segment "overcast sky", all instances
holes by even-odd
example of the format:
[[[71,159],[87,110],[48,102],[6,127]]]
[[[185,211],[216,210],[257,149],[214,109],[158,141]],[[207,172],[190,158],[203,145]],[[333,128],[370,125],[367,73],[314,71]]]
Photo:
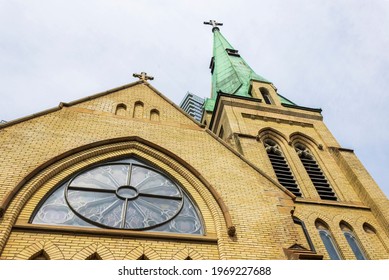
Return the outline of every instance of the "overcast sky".
[[[388,109],[389,99],[389,0],[339,0],[335,1],[291,0],[214,1],[208,0],[187,1],[183,0],[144,1],[116,0],[54,0],[24,1],[0,0],[0,119],[8,121],[57,106],[61,101],[67,102],[123,85],[135,81],[132,73],[144,71],[156,78],[151,84],[178,105],[187,91],[207,98],[210,94],[211,76],[208,68],[212,52],[212,35],[210,26],[203,25],[203,21],[213,19],[225,23],[221,28],[222,33],[256,72],[272,82],[281,94],[302,106],[322,108],[325,122],[343,148],[352,148],[385,193],[389,197],[389,113]]]

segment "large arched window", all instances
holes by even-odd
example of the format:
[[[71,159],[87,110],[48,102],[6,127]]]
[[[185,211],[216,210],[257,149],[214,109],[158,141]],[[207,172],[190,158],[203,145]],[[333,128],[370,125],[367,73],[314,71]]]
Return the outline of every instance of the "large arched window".
[[[320,167],[316,161],[310,150],[303,145],[299,143],[295,145],[295,149],[301,161],[309,176],[319,195],[321,199],[330,200],[337,200],[337,198],[326,178]]]
[[[355,256],[357,260],[364,260],[367,258],[366,257],[359,242],[356,237],[355,234],[350,226],[344,222],[341,222],[340,225],[341,230],[342,230],[345,237]]]
[[[279,146],[276,142],[270,139],[264,140],[264,145],[274,171],[280,184],[282,185],[290,191],[296,196],[301,197],[302,195],[286,160],[283,155]]]
[[[315,225],[318,231],[324,245],[327,251],[330,258],[330,259],[335,260],[340,260],[341,256],[329,229],[327,225],[323,222],[319,220],[315,221]]]
[[[195,234],[204,234],[204,228],[197,208],[182,188],[172,179],[167,175],[151,166],[132,158],[95,165],[75,175],[61,185],[42,203],[33,216],[32,223],[37,224],[45,224],[105,228],[128,230],[143,230]]]

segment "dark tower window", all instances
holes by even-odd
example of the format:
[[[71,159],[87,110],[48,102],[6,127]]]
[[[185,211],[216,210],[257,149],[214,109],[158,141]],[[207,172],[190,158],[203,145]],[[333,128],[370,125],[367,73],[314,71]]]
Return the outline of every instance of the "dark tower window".
[[[280,184],[282,185],[290,191],[296,196],[301,197],[302,195],[290,169],[287,162],[282,153],[280,148],[276,142],[270,139],[266,139],[264,142],[264,145],[272,165],[274,171]]]
[[[321,199],[330,200],[337,200],[337,198],[320,167],[311,153],[306,147],[301,144],[296,144],[295,149],[312,182],[316,189]]]
[[[266,104],[272,104],[272,103],[269,91],[265,88],[262,87],[260,88],[259,89],[263,99]]]

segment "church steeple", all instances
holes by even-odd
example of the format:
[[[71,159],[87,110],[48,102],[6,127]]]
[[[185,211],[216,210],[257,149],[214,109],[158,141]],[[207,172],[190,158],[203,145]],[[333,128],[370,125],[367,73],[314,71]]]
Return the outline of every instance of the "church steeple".
[[[204,24],[208,24],[213,26],[212,33],[213,31],[213,56],[211,60],[210,67],[212,75],[212,89],[211,98],[206,99],[204,106],[206,111],[213,111],[215,101],[219,93],[224,93],[237,96],[252,97],[250,89],[250,84],[254,81],[270,84],[273,84],[263,77],[257,74],[246,62],[239,53],[240,52],[230,44],[221,33],[218,27],[223,24],[212,20],[208,22],[204,22]],[[281,103],[288,102],[286,103],[292,104],[292,102],[279,96]]]

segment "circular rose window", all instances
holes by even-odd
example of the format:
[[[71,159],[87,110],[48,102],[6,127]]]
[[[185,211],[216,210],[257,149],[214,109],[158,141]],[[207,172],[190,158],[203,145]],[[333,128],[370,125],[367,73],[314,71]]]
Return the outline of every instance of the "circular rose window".
[[[35,224],[46,224],[66,226],[97,227],[130,230],[139,230],[196,234],[203,234],[204,230],[198,209],[187,194],[168,176],[143,162],[130,158],[93,166],[78,173],[67,181],[56,187],[54,191],[41,202],[34,215],[31,222]]]
[[[118,163],[114,164],[105,164],[85,171],[74,177],[68,184],[65,191],[65,196],[69,205],[76,215],[90,223],[100,226],[113,228],[132,229],[144,229],[151,228],[166,223],[175,217],[181,210],[183,206],[183,196],[181,190],[171,180],[154,169],[133,163]]]

